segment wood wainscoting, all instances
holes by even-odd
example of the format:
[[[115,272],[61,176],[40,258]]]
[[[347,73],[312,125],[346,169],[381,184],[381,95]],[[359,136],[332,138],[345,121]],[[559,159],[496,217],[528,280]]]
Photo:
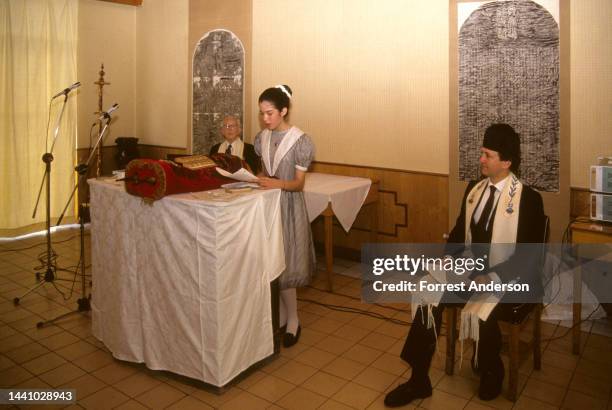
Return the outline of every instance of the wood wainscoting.
[[[137,6],[141,6],[142,4],[142,0],[100,0],[103,1],[114,3],[129,5]]]
[[[444,241],[443,235],[448,231],[448,176],[446,175],[380,168],[322,162],[314,161],[310,171],[325,173],[370,178],[379,181],[379,220],[378,241],[393,243],[410,242],[439,243]],[[334,254],[349,259],[359,259],[362,245],[369,242],[370,207],[366,207],[359,214],[352,228],[347,234],[336,220],[334,226]],[[322,246],[324,238],[323,220],[320,216],[311,224],[317,249]]]
[[[165,159],[168,154],[187,154],[187,148],[170,147],[165,147],[153,145],[138,144],[139,156],[140,158],[161,159]],[[118,163],[117,156],[118,150],[117,145],[111,145],[107,146],[102,146],[102,152],[103,164],[102,175],[111,175],[113,170],[118,169]],[[79,148],[77,151],[77,159],[79,163],[86,161],[89,155],[89,148]],[[91,168],[95,169],[96,159],[95,154],[93,155]]]
[[[572,187],[570,190],[570,199],[571,203],[570,210],[570,216],[572,220],[578,217],[590,217],[590,190],[586,188],[578,188]]]

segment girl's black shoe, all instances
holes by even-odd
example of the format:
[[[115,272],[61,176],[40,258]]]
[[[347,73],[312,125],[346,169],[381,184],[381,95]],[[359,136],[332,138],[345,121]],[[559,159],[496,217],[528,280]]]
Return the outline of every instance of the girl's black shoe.
[[[301,327],[299,324],[295,335],[291,334],[292,333],[285,332],[283,338],[283,346],[286,348],[290,347],[294,345],[298,342],[301,332]]]

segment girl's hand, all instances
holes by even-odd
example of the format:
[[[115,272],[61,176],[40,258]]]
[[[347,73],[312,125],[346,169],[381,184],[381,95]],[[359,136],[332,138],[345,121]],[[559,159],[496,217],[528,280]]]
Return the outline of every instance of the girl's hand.
[[[266,177],[260,177],[258,180],[259,185],[263,188],[266,189],[273,189],[277,188],[279,189],[283,189],[284,185],[284,181],[278,179]]]

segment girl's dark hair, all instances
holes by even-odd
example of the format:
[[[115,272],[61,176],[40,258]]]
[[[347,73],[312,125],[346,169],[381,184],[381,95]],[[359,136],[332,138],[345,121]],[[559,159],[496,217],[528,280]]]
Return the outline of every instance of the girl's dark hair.
[[[281,112],[283,108],[287,108],[287,113],[289,112],[290,106],[290,96],[292,96],[292,92],[291,88],[287,85],[283,85],[281,86],[271,87],[263,91],[259,97],[258,102],[260,103],[264,101],[267,101],[271,103]]]

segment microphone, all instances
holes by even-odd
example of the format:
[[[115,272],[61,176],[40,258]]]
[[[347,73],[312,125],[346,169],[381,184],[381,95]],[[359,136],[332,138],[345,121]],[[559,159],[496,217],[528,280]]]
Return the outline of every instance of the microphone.
[[[115,102],[106,112],[102,112],[102,113],[98,119],[98,120],[109,119],[111,113],[118,109],[119,105],[116,103]]]
[[[75,89],[81,86],[81,84],[80,82],[76,82],[67,88],[56,94],[51,98],[54,99],[62,95],[66,95],[67,94],[74,89]]]

